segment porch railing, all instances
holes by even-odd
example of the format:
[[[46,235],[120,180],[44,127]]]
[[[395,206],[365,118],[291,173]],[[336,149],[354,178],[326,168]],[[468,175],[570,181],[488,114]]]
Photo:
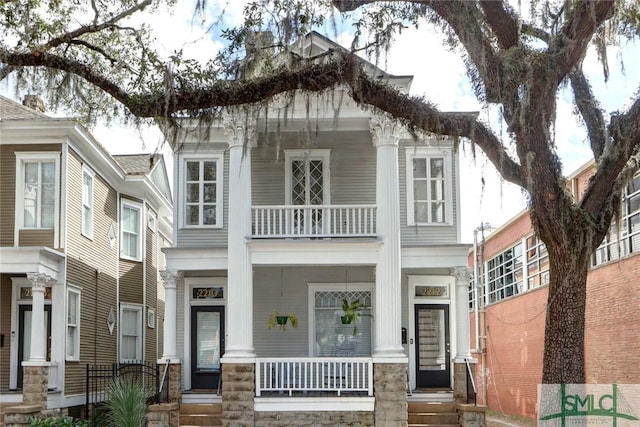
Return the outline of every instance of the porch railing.
[[[315,358],[257,358],[256,363],[256,396],[270,395],[272,393],[286,393],[290,396],[298,392],[304,395],[313,392],[332,394],[336,392],[339,397],[342,393],[355,393],[368,396],[373,396],[373,364],[371,358],[363,357],[340,358],[334,357],[317,357]]]
[[[312,238],[349,237],[376,237],[376,205],[263,205],[261,206],[252,206],[253,238]]]

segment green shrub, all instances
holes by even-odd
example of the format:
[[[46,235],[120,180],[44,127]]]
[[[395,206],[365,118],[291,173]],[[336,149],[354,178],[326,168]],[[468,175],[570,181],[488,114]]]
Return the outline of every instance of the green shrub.
[[[147,405],[146,406],[147,393],[140,382],[120,377],[113,382],[109,389],[106,405],[109,410],[106,419],[108,426],[119,427],[140,427],[144,425]]]
[[[89,421],[75,419],[71,417],[65,416],[57,416],[59,417],[39,418],[32,418],[31,423],[31,427],[89,427],[90,424]]]

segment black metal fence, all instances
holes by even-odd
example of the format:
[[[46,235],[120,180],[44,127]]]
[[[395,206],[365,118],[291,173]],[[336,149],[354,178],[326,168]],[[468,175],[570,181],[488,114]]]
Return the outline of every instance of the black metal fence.
[[[140,361],[121,363],[114,363],[110,365],[86,365],[86,393],[85,414],[91,413],[92,406],[108,400],[108,396],[110,388],[114,381],[120,378],[139,383],[148,391],[148,403],[159,403],[161,398],[160,393],[160,378],[158,365],[154,363]]]

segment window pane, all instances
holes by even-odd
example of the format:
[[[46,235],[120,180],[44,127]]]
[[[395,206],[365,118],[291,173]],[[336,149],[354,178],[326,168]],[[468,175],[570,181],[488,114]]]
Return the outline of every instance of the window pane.
[[[427,177],[426,166],[426,159],[424,158],[414,158],[413,161],[413,177],[416,178],[425,178]]]
[[[121,345],[122,349],[121,356],[122,359],[133,360],[137,359],[136,350],[137,337],[133,336],[123,336],[121,341]]]
[[[77,294],[70,292],[68,294],[68,303],[67,318],[67,322],[70,324],[77,324],[76,313],[77,315]]]
[[[415,213],[415,221],[420,223],[424,223],[428,222],[428,202],[418,202],[414,204],[416,208]]]
[[[189,203],[197,203],[199,200],[199,185],[198,183],[194,183],[192,184],[187,184],[186,198],[186,202]]]
[[[442,158],[436,158],[434,159],[430,159],[430,176],[433,178],[444,178],[444,159]]]
[[[214,205],[205,205],[203,208],[203,224],[206,225],[215,225],[216,223],[216,206]]]
[[[121,323],[122,333],[125,335],[137,335],[137,311],[126,309],[122,310],[122,319]]]
[[[67,356],[71,357],[75,356],[76,343],[77,329],[76,327],[72,326],[68,326],[67,331],[67,341],[66,346],[67,344],[66,352]]]
[[[38,163],[25,163],[25,184],[32,184],[36,185],[38,182]]]
[[[444,208],[444,203],[442,202],[438,202],[436,203],[432,203],[432,222],[436,222],[440,223],[445,221]]]
[[[416,181],[414,181],[414,200],[419,201],[428,201],[427,182],[423,180],[422,180]]]
[[[198,161],[190,161],[186,162],[186,177],[187,181],[199,181],[199,169],[200,165]]]
[[[55,183],[55,163],[53,162],[46,162],[48,163],[43,163],[41,164],[42,168],[42,182],[47,184],[51,184]]]
[[[209,202],[215,202],[216,200],[216,185],[215,183],[213,184],[204,184],[203,192],[204,192],[203,198],[205,203]]]
[[[214,161],[205,161],[204,164],[204,181],[216,181],[216,169],[217,163]]]
[[[431,182],[431,199],[434,201],[440,201],[444,200],[444,180],[434,180],[432,181]]]
[[[191,205],[186,207],[185,217],[186,215],[185,221],[187,225],[198,225],[199,223],[199,208],[196,204],[196,206]]]

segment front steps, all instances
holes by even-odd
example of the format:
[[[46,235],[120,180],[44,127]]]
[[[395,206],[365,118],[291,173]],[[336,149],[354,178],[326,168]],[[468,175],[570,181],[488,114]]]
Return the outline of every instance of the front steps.
[[[456,411],[455,403],[451,402],[414,402],[408,401],[408,427],[424,427],[428,426],[433,427],[454,427],[458,426],[458,415]]]
[[[188,403],[182,403],[180,406],[180,427],[204,427],[202,426],[210,427],[221,426],[222,422],[221,418],[222,412],[222,405],[218,403],[198,404]]]

